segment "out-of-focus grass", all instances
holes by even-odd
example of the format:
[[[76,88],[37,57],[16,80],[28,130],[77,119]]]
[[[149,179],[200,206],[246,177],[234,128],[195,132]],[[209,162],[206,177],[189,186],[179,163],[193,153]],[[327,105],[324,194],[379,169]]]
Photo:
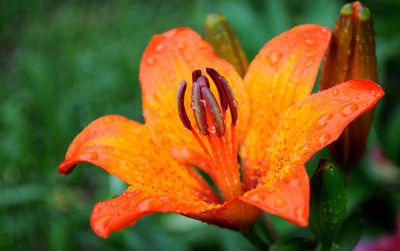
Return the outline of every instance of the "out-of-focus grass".
[[[107,114],[120,114],[138,121],[143,121],[138,78],[138,72],[141,55],[152,35],[179,26],[189,26],[200,32],[204,15],[209,12],[219,12],[227,16],[236,31],[250,59],[254,57],[265,41],[297,24],[315,23],[332,27],[342,2],[325,0],[313,1],[288,0],[250,1],[214,1],[208,0],[186,1],[122,1],[53,1],[5,0],[0,2],[0,206],[0,250],[196,250],[209,249],[232,250],[252,250],[251,246],[237,233],[200,223],[172,214],[148,216],[138,221],[137,226],[112,234],[109,239],[104,240],[94,235],[89,226],[90,211],[96,202],[119,194],[127,186],[100,169],[88,164],[81,164],[73,174],[62,178],[56,171],[70,142],[90,121]],[[377,131],[374,143],[380,142],[393,161],[399,164],[400,130],[400,103],[397,97],[400,93],[399,77],[400,55],[400,29],[398,20],[399,2],[377,1],[364,1],[371,9],[375,19],[380,67],[380,78],[387,93],[379,108],[375,123]],[[300,235],[308,234],[275,218],[284,234],[296,230]]]

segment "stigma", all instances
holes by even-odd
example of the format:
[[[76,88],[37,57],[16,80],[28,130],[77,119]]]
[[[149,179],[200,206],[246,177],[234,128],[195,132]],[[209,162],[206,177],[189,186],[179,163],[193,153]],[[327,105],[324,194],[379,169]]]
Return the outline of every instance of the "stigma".
[[[238,119],[238,113],[237,102],[234,97],[232,90],[226,78],[221,75],[213,68],[206,68],[203,73],[200,69],[193,70],[192,74],[191,99],[190,106],[193,112],[192,120],[194,119],[196,126],[193,126],[185,108],[185,94],[188,86],[186,81],[182,81],[178,87],[177,98],[177,108],[180,119],[185,127],[192,132],[193,136],[208,158],[211,172],[209,174],[219,189],[223,197],[227,200],[242,194],[242,190],[240,178],[239,167],[237,159],[237,147],[235,127]],[[229,115],[226,114],[229,109]]]

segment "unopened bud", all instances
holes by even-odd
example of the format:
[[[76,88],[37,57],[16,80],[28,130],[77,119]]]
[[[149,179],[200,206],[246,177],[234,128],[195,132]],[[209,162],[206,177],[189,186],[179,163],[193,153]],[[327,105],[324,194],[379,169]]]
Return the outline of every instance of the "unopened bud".
[[[209,42],[214,49],[216,53],[220,58],[224,59],[233,65],[237,72],[242,76],[246,73],[248,66],[248,60],[236,35],[225,17],[220,14],[216,13],[212,13],[207,15],[204,21],[203,28],[204,39]]]
[[[346,207],[347,201],[346,196],[346,192],[342,176],[340,170],[334,165],[326,160],[322,159],[312,177],[311,181],[310,212],[310,227],[313,232],[318,238],[321,241],[322,245],[329,249],[329,248],[335,240],[346,215]]]
[[[377,69],[377,63],[375,49],[375,36],[370,11],[359,2],[353,2],[345,5],[342,9],[334,28],[331,41],[326,56],[319,85],[322,90],[351,79],[366,79],[378,82]],[[329,147],[332,157],[336,163],[344,167],[356,167],[360,161],[365,151],[368,135],[371,125],[374,112],[374,109],[371,109],[349,124],[337,141],[332,143]]]

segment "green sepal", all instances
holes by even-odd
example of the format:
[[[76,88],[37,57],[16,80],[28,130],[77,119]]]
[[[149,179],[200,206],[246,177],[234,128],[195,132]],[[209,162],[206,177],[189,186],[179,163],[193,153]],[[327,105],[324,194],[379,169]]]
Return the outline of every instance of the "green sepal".
[[[346,205],[347,203],[345,186],[343,180],[340,170],[330,162],[324,159],[321,159],[317,168],[312,177],[311,182],[310,213],[310,227],[313,232],[321,242],[323,250],[329,250],[337,236],[340,228],[346,215]]]
[[[204,21],[203,25],[203,29],[204,39],[209,42],[214,49],[216,53],[220,58],[224,59],[233,65],[236,71],[243,77],[247,70],[249,62],[236,35],[234,31],[227,20],[224,16],[218,13],[212,13],[207,15]]]

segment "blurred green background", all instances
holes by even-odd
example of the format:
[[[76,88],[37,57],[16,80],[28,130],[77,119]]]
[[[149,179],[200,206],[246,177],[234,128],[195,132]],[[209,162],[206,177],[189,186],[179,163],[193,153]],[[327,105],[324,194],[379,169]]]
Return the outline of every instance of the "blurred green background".
[[[127,186],[99,168],[82,163],[72,175],[63,177],[57,173],[57,166],[63,159],[69,143],[92,120],[107,114],[120,114],[137,121],[143,121],[141,106],[141,93],[138,81],[138,72],[141,55],[152,35],[178,26],[188,26],[200,32],[205,13],[219,12],[227,17],[237,33],[250,60],[269,39],[298,24],[314,23],[332,27],[344,1],[322,0],[314,1],[308,0],[222,1],[202,0],[188,1],[170,0],[102,1],[2,0],[0,7],[0,250],[230,250],[252,250],[252,246],[238,233],[197,222],[176,214],[158,214],[145,217],[134,227],[113,234],[107,239],[102,239],[93,233],[89,224],[90,212],[97,201],[109,199],[120,193]],[[351,211],[360,205],[368,218],[365,236],[375,236],[391,231],[399,204],[400,124],[400,36],[400,0],[369,0],[362,2],[371,9],[375,23],[381,84],[387,94],[379,103],[370,140],[369,154],[351,180],[349,190],[349,207]],[[283,236],[308,236],[310,231],[295,227],[275,217],[274,222]],[[319,154],[308,164],[310,171],[315,169]]]

